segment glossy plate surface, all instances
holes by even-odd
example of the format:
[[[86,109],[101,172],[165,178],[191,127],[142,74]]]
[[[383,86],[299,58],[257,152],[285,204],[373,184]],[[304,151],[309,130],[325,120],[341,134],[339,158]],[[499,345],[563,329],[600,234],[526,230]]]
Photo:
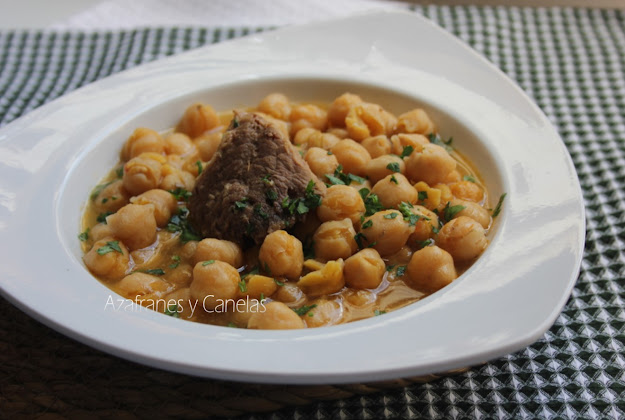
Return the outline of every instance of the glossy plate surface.
[[[378,13],[323,23],[287,28],[195,50],[139,67],[91,84],[36,110],[0,130],[0,290],[5,297],[33,317],[75,339],[124,358],[165,369],[201,376],[264,383],[344,383],[380,380],[440,372],[479,363],[519,349],[537,340],[552,325],[567,299],[577,277],[584,241],[584,214],[580,187],[570,158],[558,134],[540,110],[505,75],[457,39],[419,15],[405,13]],[[481,170],[494,200],[505,191],[508,195],[491,236],[491,245],[474,266],[450,286],[416,304],[388,314],[344,325],[297,331],[254,331],[202,325],[168,317],[122,300],[92,277],[82,263],[78,239],[80,214],[90,190],[115,163],[122,143],[137,125],[163,130],[175,124],[187,104],[199,99],[219,109],[256,103],[267,93],[280,90],[295,100],[329,100],[347,90],[398,113],[419,105],[429,110],[445,138],[453,135],[455,145]]]

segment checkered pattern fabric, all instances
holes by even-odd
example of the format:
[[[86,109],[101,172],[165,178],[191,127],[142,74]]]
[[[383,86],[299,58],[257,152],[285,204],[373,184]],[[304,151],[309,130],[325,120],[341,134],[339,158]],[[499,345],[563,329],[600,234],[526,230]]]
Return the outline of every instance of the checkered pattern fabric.
[[[582,186],[586,206],[587,230],[586,246],[580,275],[571,297],[553,327],[536,343],[522,350],[457,375],[433,381],[340,400],[323,402],[250,416],[257,419],[325,418],[497,418],[501,419],[534,418],[625,418],[625,258],[624,254],[625,230],[625,11],[585,9],[542,9],[495,7],[412,6],[411,10],[424,15],[461,38],[507,73],[534,99],[558,129],[574,161]],[[188,49],[272,28],[190,28],[186,29],[149,29],[121,32],[73,33],[18,31],[0,32],[0,126],[57,97],[112,73]],[[3,314],[8,303],[0,301]]]

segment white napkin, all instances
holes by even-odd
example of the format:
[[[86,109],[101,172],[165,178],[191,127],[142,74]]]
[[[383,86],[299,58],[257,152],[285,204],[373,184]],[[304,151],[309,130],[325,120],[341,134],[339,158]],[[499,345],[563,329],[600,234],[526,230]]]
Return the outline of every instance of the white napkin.
[[[405,8],[406,4],[398,1],[376,0],[175,0],[105,0],[54,24],[49,28],[60,30],[115,30],[142,27],[198,26],[207,27],[237,27],[278,26],[311,22],[373,10],[384,10]]]

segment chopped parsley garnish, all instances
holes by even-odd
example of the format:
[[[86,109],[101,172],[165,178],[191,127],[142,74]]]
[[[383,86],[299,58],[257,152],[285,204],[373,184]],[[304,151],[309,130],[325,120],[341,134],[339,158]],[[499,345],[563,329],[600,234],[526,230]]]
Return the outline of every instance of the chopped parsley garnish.
[[[280,281],[275,278],[273,279],[276,285],[280,286],[280,287],[285,285],[285,283]]]
[[[176,304],[172,304],[167,307],[164,312],[165,315],[171,316],[175,318],[180,318],[180,316],[178,310],[178,305]]]
[[[284,198],[281,204],[282,208],[288,211],[288,213],[292,214],[296,213],[300,215],[305,214],[321,205],[322,199],[320,195],[314,192],[314,188],[315,184],[313,180],[310,180],[306,188],[304,198],[292,199],[288,196]]]
[[[97,222],[107,224],[106,219],[108,216],[113,214],[113,212],[108,211],[99,214],[96,219]]]
[[[428,194],[427,191],[419,191],[418,194],[418,199],[419,201],[423,201],[427,199],[428,198]]]
[[[234,204],[234,209],[239,211],[244,209],[247,207],[247,203],[248,199],[249,198],[245,197],[238,201],[235,201]]]
[[[453,138],[450,137],[448,141],[444,141],[440,138],[439,134],[431,133],[428,136],[428,137],[431,143],[435,144],[444,148],[449,152],[453,151],[454,150],[452,146]]]
[[[258,266],[254,266],[248,273],[245,274],[240,278],[244,279],[248,277],[249,276],[255,275],[259,273],[259,268]]]
[[[455,215],[464,209],[465,209],[465,206],[459,205],[450,206],[450,202],[447,202],[447,203],[443,210],[443,215],[442,219],[443,219],[445,223],[449,221],[454,218]]]
[[[494,218],[498,216],[501,210],[503,202],[507,194],[508,193],[503,193],[500,197],[496,206],[494,210],[493,209],[492,217]]]
[[[394,212],[392,213],[386,214],[382,217],[385,219],[395,219],[398,215],[398,213]]]
[[[247,284],[244,280],[240,280],[242,281],[238,282],[238,286],[241,293],[243,293],[247,292]]]
[[[202,173],[203,169],[202,163],[199,159],[198,161],[195,162],[197,163],[195,163],[198,169],[198,176]]]
[[[271,179],[271,174],[267,174],[261,178],[261,180],[265,185],[272,186],[274,185],[274,183]]]
[[[110,181],[105,183],[97,185],[92,192],[89,198],[93,201],[95,201],[95,200],[106,187],[113,183],[113,181]]]
[[[392,171],[393,172],[398,173],[400,172],[400,168],[399,163],[395,162],[390,162],[392,163],[387,164],[386,168]]]
[[[87,228],[86,230],[78,235],[78,239],[82,242],[86,241],[90,238],[89,237],[90,228]]]
[[[397,209],[402,213],[404,220],[408,222],[410,226],[415,226],[418,221],[423,218],[423,219],[430,220],[423,216],[415,214],[412,210],[414,207],[413,205],[407,202],[401,202]]]
[[[362,229],[366,229],[371,227],[373,225],[373,221],[371,220],[366,221],[363,225],[362,223]]]
[[[201,240],[201,238],[193,229],[190,225],[187,219],[189,211],[186,207],[179,207],[177,213],[171,217],[167,225],[167,230],[173,233],[180,232],[180,240],[184,243],[194,240],[195,241]]]
[[[124,168],[125,167],[121,166],[116,169],[116,175],[119,179],[123,178]]]
[[[109,198],[107,197],[103,198],[101,201],[101,203],[104,204],[107,202],[108,202]]]
[[[370,193],[364,200],[365,208],[366,209],[365,216],[370,216],[379,211],[384,210],[384,207],[380,201],[378,196],[374,193]]]
[[[466,181],[473,182],[471,183],[476,183],[476,179],[471,175],[464,175],[462,179]]]
[[[328,150],[327,153],[327,155],[333,155],[333,152],[330,150]]]
[[[365,178],[348,173],[344,173],[342,165],[339,165],[336,169],[333,175],[328,174],[324,175],[329,179],[331,185],[349,185],[353,182],[360,184],[362,184],[366,181]]]
[[[205,266],[210,265],[215,263],[215,260],[208,260],[203,262],[202,261],[202,266]]]
[[[403,266],[398,266],[396,270],[396,275],[401,277],[402,276],[404,275],[407,267],[406,265],[401,265]]]
[[[180,256],[176,255],[175,255],[171,257],[171,260],[174,262],[169,265],[169,268],[174,269],[178,267],[180,263]]]
[[[414,147],[410,145],[407,145],[406,147],[405,145],[400,156],[402,158],[408,157],[414,150]]]
[[[164,270],[160,268],[155,268],[157,269],[152,269],[138,270],[136,271],[152,275],[161,276],[165,274],[165,272]]]
[[[170,193],[175,197],[177,201],[188,201],[188,200],[192,194],[192,193],[183,188],[179,187],[177,187],[177,188],[173,190],[169,190]]]
[[[236,128],[239,127],[240,124],[237,117],[234,117],[231,123],[232,127],[232,128]]]
[[[292,308],[292,309],[297,315],[301,316],[305,315],[311,310],[317,307],[317,304],[312,304],[314,305],[305,305],[299,308]]]
[[[354,240],[355,240],[357,244],[359,249],[364,249],[365,247],[363,241],[363,240],[366,241],[367,239],[367,237],[363,234],[359,232],[354,236]]]
[[[389,272],[390,272],[394,269],[395,265],[390,265],[386,267],[386,271]]]
[[[231,322],[230,321],[227,325],[227,327],[232,328],[238,328],[238,327],[235,323]]]
[[[264,211],[260,203],[259,203],[255,205],[254,206],[254,213],[258,215],[262,218],[264,219],[268,219],[269,218],[269,214]]]
[[[363,201],[364,201],[369,194],[370,192],[371,191],[367,188],[362,188],[358,191]]]
[[[123,254],[123,252],[119,244],[119,241],[107,241],[105,245],[99,248],[98,248],[96,252],[100,255],[104,255],[114,251]]]
[[[274,202],[278,197],[278,196],[277,192],[273,189],[270,189],[266,191],[265,194],[267,198],[270,202]]]
[[[390,179],[390,181],[396,184],[398,184],[398,181],[394,175],[392,175]]]
[[[315,257],[314,242],[311,236],[307,236],[304,240],[303,243],[303,247],[304,259],[314,259]]]
[[[379,316],[387,313],[386,312],[386,311],[381,310],[377,309],[375,309],[374,312],[374,316]]]
[[[270,275],[271,275],[271,271],[270,267],[269,267],[267,262],[264,262],[264,266],[263,268],[265,272],[266,273]]]
[[[433,242],[432,238],[428,238],[428,239],[421,241],[416,241],[417,245],[419,248],[420,249],[430,245],[433,244],[434,240]]]

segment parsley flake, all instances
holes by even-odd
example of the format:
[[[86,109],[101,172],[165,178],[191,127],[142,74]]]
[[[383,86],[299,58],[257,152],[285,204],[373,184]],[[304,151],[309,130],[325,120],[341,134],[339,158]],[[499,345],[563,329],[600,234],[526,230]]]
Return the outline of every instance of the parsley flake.
[[[172,304],[167,307],[164,312],[165,315],[171,316],[175,318],[180,318],[180,316],[178,310],[178,305],[176,304]]]
[[[462,179],[466,181],[473,182],[471,183],[476,183],[476,180],[474,176],[470,175],[464,175]]]
[[[465,206],[459,205],[450,206],[450,202],[447,202],[447,203],[443,210],[443,219],[446,223],[447,222],[454,218],[456,214],[465,209]]]
[[[173,190],[169,190],[170,193],[174,196],[177,201],[188,201],[188,200],[192,194],[192,193],[183,188],[179,187],[177,187],[177,188]]]
[[[297,315],[301,316],[305,315],[311,310],[317,307],[317,304],[313,304],[311,305],[305,305],[299,308],[292,308],[292,309]]]
[[[242,281],[238,282],[238,286],[241,293],[243,293],[247,292],[247,284],[244,280],[240,280]]]
[[[173,262],[168,267],[172,269],[174,269],[178,267],[180,263],[181,258],[177,255],[175,255],[171,257],[171,259]]]
[[[394,175],[392,175],[390,179],[390,181],[396,184],[397,185],[398,185],[398,181]]]
[[[363,225],[362,223],[362,229],[366,229],[371,227],[373,225],[373,221],[371,220],[366,221]]]
[[[203,169],[202,162],[199,160],[195,162],[196,165],[198,169],[198,176],[202,173]]]
[[[214,261],[216,260],[209,260],[202,262],[202,266],[205,266],[210,265],[216,262]]]
[[[493,209],[492,217],[494,218],[498,216],[501,210],[503,202],[507,194],[508,193],[503,193],[500,197],[496,206],[494,210]]]
[[[428,137],[431,143],[435,144],[444,148],[449,152],[453,151],[454,150],[452,146],[453,138],[450,137],[448,141],[444,141],[440,138],[439,134],[431,133],[428,136]]]
[[[387,164],[386,168],[392,171],[393,172],[398,173],[400,172],[400,168],[399,163],[395,162],[390,162],[392,163]]]
[[[386,311],[381,310],[377,309],[375,309],[374,312],[374,316],[379,316],[387,313],[386,312]]]
[[[89,237],[90,228],[87,228],[86,230],[78,235],[78,239],[82,242],[86,241],[90,238]]]
[[[119,244],[119,241],[107,241],[105,245],[99,248],[98,248],[96,252],[100,255],[104,255],[114,251],[123,254],[123,252]]]
[[[414,151],[414,147],[410,145],[407,145],[406,147],[405,145],[400,156],[402,158],[408,157]]]
[[[107,224],[106,219],[108,216],[113,214],[113,212],[108,211],[99,214],[96,219],[97,222]]]

